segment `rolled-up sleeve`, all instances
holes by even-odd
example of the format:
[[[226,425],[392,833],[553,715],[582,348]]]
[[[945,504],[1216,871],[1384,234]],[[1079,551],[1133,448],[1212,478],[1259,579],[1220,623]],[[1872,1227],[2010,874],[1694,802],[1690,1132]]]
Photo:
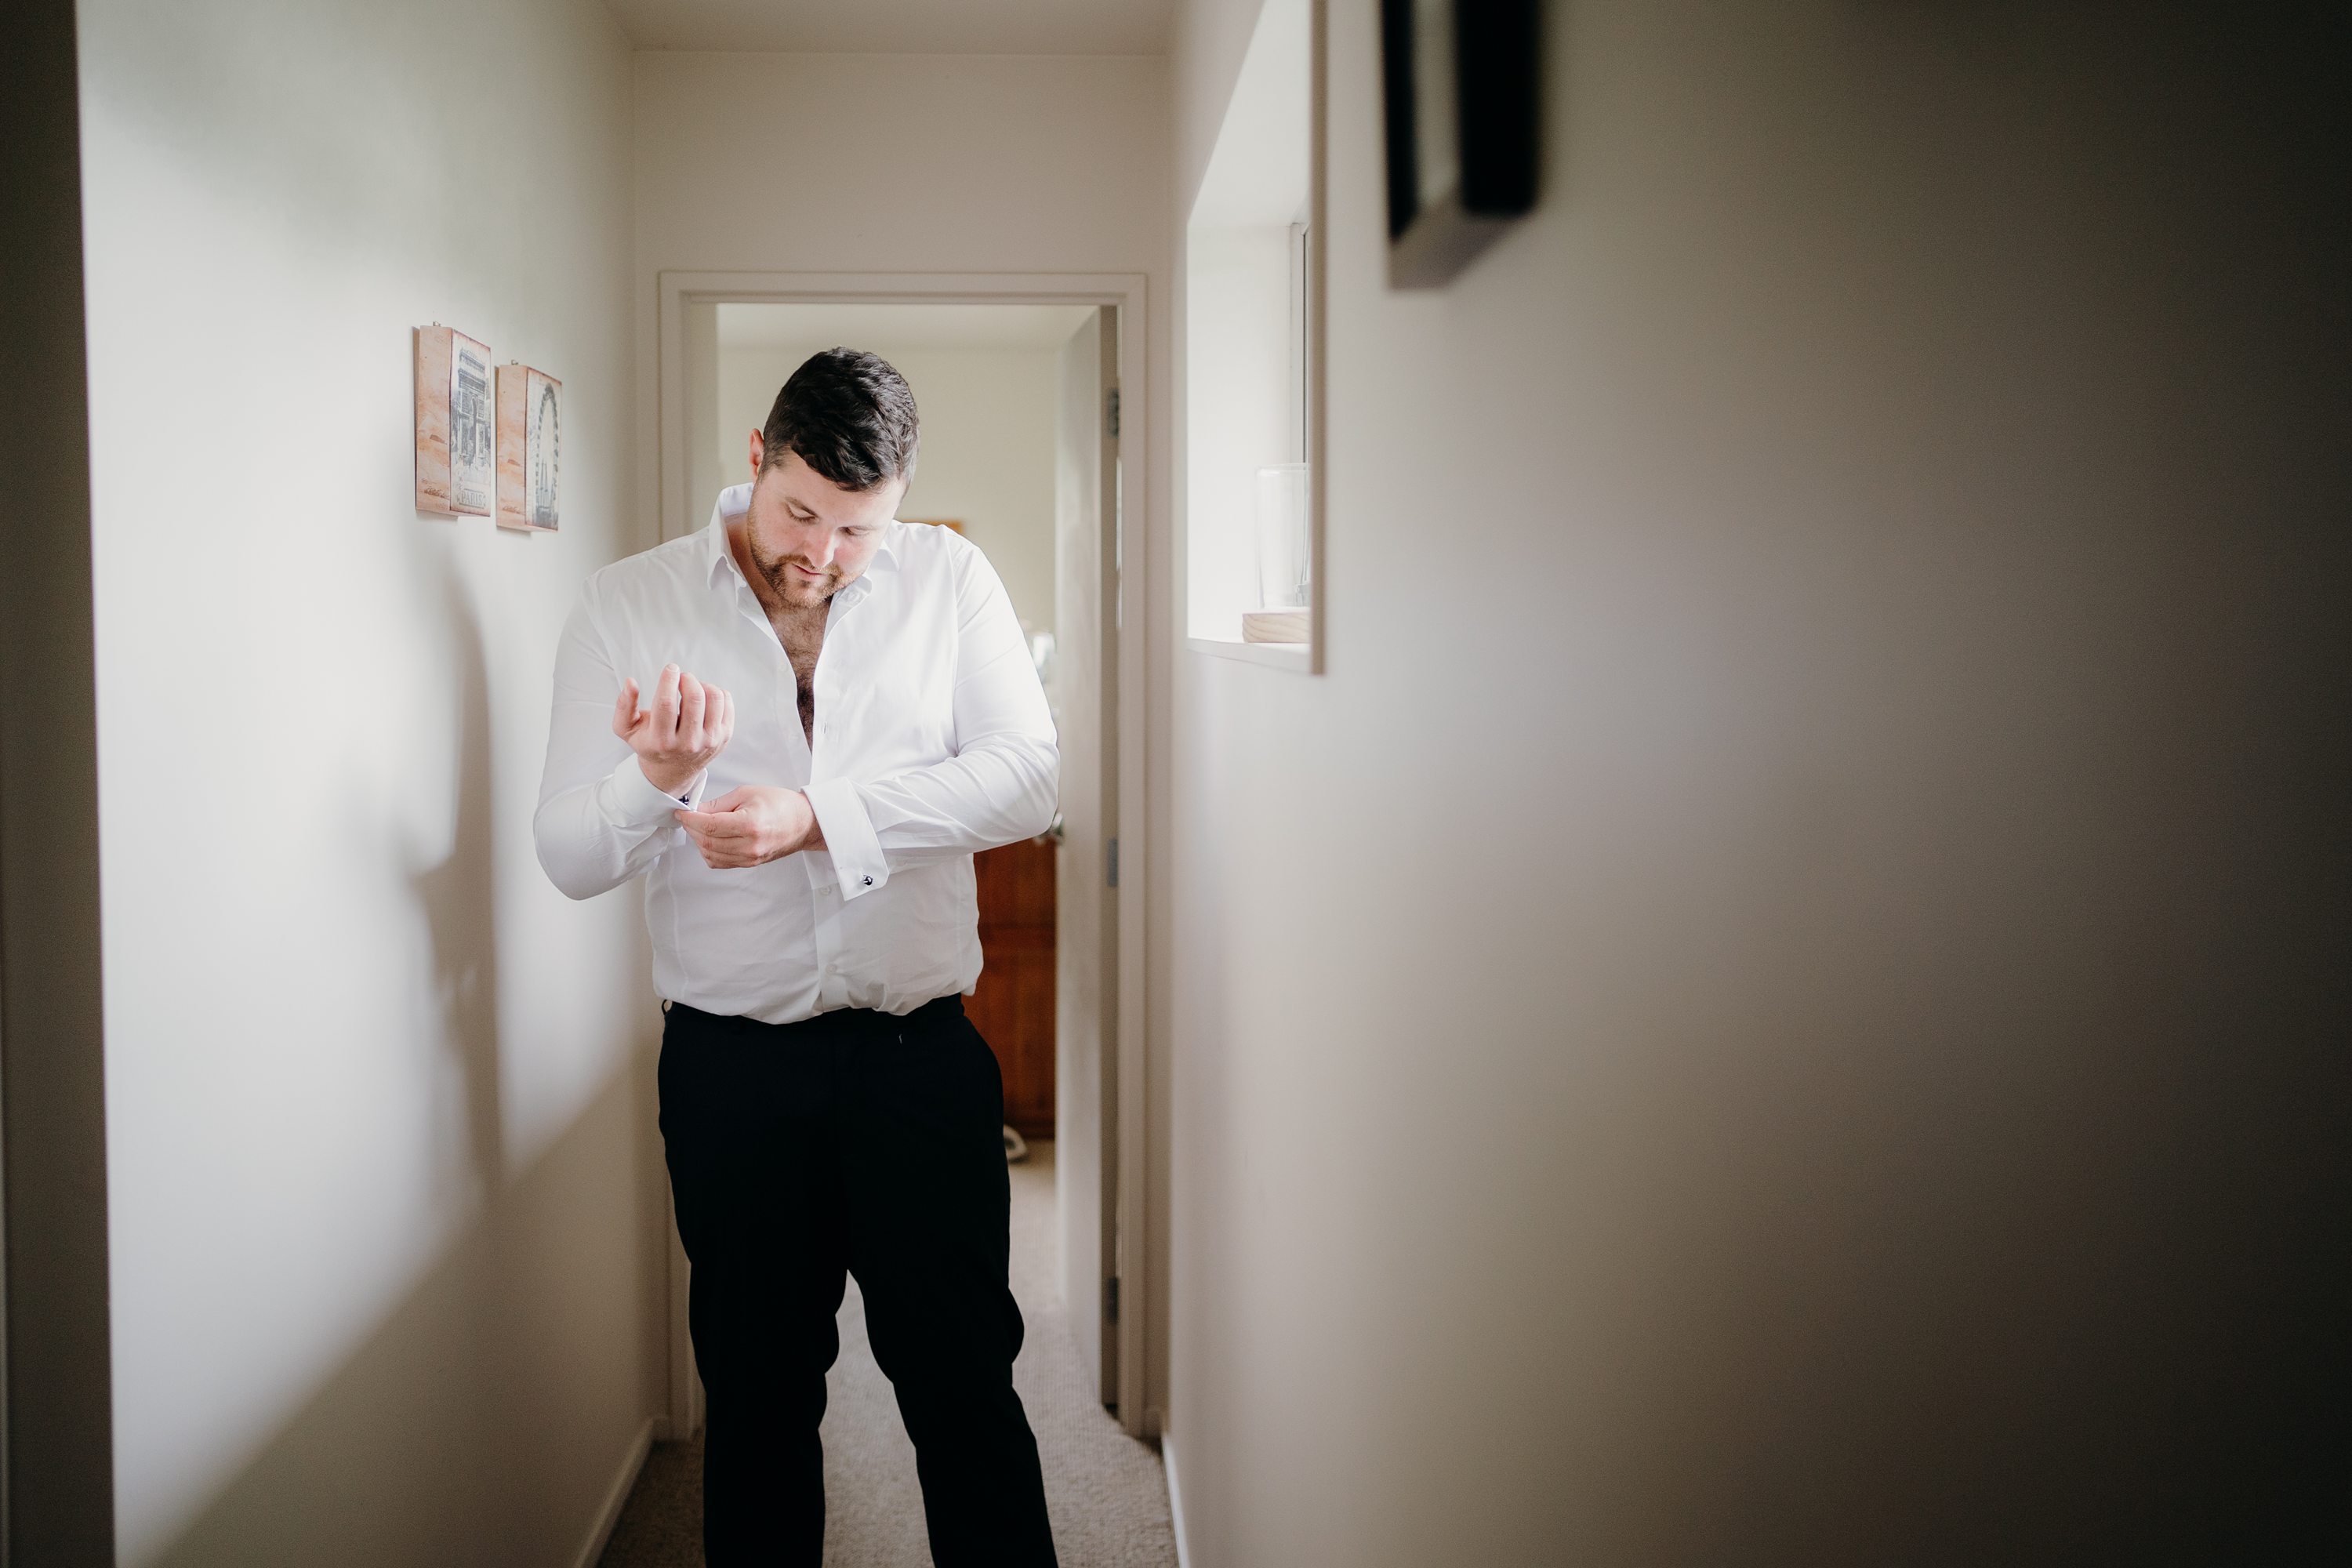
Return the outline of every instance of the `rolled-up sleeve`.
[[[623,684],[594,619],[593,582],[564,626],[557,652],[548,749],[533,828],[541,865],[557,888],[573,900],[594,897],[638,875],[685,836],[671,813],[699,802],[703,776],[680,796],[669,796],[646,779],[629,745],[612,731],[612,713]]]
[[[886,885],[893,869],[983,850],[1043,833],[1051,823],[1058,787],[1058,755],[1051,712],[1010,598],[986,559],[974,550],[961,556],[957,571],[957,670],[952,700],[956,754],[938,763],[867,780],[835,779],[814,784],[805,791],[824,836],[843,898],[851,900]]]

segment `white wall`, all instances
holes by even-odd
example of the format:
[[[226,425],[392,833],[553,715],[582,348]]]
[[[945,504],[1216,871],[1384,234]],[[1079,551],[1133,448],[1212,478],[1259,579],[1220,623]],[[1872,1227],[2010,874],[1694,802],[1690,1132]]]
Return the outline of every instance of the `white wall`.
[[[569,904],[539,872],[530,835],[556,634],[585,574],[651,540],[632,504],[628,52],[593,0],[480,0],[395,6],[259,0],[87,0],[80,10],[88,218],[118,1502],[123,1563],[570,1563],[662,1388],[662,1194],[646,1056],[656,1029],[634,897]],[[410,328],[437,319],[564,380],[563,531],[533,538],[413,510]]]
[[[960,521],[1002,576],[1017,615],[1032,631],[1055,627],[1055,437],[1058,397],[1057,350],[915,348],[877,339],[847,345],[879,353],[906,377],[916,396],[922,428],[918,469],[897,514],[903,518]],[[748,434],[762,426],[782,384],[811,354],[835,345],[829,342],[789,346],[739,346],[719,348],[717,435],[722,483],[740,483],[749,477]],[[698,520],[708,517],[708,502],[695,508]]]
[[[1319,679],[1181,652],[1175,665],[1171,879],[1173,1353],[1168,1416],[1193,1565],[2306,1560],[2280,1539],[2339,1490],[2341,1340],[2326,1272],[2343,1263],[2347,789],[2346,275],[2334,47],[2147,9],[1593,4],[1548,7],[1545,195],[1538,212],[1445,292],[1394,295],[1383,287],[1375,6],[1332,5],[1328,668]],[[1177,19],[1173,213],[1187,210],[1256,8],[1246,0],[1190,0]]]
[[[701,54],[643,53],[635,59],[638,333],[642,396],[653,406],[657,280],[663,271],[1143,272],[1164,299],[1168,257],[1166,70],[1159,58],[872,55]],[[648,510],[658,505],[656,435],[647,424],[638,481]],[[1164,366],[1165,321],[1155,321],[1147,359]]]

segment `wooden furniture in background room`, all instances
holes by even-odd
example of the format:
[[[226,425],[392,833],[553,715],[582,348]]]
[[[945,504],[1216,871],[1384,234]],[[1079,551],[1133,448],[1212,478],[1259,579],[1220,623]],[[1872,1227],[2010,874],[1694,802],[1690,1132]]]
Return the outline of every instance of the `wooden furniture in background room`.
[[[965,534],[965,524],[961,520],[935,519],[920,519],[911,518],[900,520],[911,524],[943,527],[961,534]]]
[[[974,994],[965,999],[968,1015],[998,1056],[1004,1084],[1004,1121],[1030,1139],[1054,1137],[1055,1100],[1055,848],[1051,841],[1033,838],[975,855],[979,934],[984,966]]]

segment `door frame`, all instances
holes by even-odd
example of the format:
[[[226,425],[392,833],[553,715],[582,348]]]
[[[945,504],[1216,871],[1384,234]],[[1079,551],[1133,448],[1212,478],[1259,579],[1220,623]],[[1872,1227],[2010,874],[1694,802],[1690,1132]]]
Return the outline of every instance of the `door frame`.
[[[688,305],[707,303],[1021,303],[1118,307],[1119,313],[1118,355],[1120,499],[1118,655],[1118,876],[1114,904],[1118,918],[1116,1158],[1102,1162],[1113,1187],[1104,1205],[1116,1215],[1121,1308],[1117,1328],[1118,1420],[1130,1436],[1147,1436],[1147,1316],[1153,1295],[1148,1273],[1154,1252],[1149,1232],[1145,1042],[1146,775],[1148,550],[1150,472],[1146,275],[1139,273],[935,273],[666,270],[658,273],[651,374],[639,379],[656,412],[652,475],[661,541],[680,537],[702,522],[690,514],[691,471],[687,441],[686,315]],[[687,1436],[701,1426],[702,1396],[687,1328],[686,1261],[672,1224],[669,1243],[669,1430]]]
[[[0,1564],[97,1568],[116,1562],[100,826],[97,816],[99,746],[80,129],[75,6],[66,0],[39,0],[11,11],[11,47],[0,60],[0,125],[10,149],[0,188],[0,345],[12,373],[0,389],[0,461],[12,479],[14,503],[0,522],[0,685],[16,700],[0,710]]]

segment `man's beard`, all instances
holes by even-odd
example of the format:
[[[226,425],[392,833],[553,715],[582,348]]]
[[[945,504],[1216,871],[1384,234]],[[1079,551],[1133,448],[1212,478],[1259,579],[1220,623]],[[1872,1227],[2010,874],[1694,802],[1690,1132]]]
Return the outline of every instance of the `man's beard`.
[[[811,583],[796,578],[791,568],[791,557],[771,557],[763,552],[755,532],[747,527],[744,534],[752,563],[780,599],[789,606],[806,607],[826,601],[840,586],[838,569],[829,572],[822,582]]]

